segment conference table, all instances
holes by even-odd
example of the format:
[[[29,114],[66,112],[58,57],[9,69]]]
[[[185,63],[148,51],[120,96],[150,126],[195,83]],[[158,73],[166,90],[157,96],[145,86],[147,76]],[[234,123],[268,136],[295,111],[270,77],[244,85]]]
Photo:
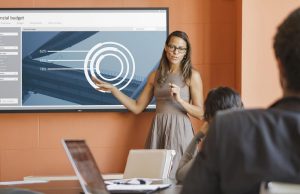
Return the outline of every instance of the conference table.
[[[4,193],[23,194],[22,192],[11,192],[19,189],[27,189],[31,191],[34,191],[38,193],[49,194],[81,194],[83,193],[80,185],[78,180],[62,180],[64,181],[58,180],[60,181],[51,181],[44,183],[21,184],[8,186],[6,185],[0,185],[0,194]],[[168,188],[153,192],[155,193],[153,194],[179,194],[182,186],[180,185],[176,185],[175,183],[171,183],[173,184]],[[24,192],[24,194],[31,194],[28,192]]]

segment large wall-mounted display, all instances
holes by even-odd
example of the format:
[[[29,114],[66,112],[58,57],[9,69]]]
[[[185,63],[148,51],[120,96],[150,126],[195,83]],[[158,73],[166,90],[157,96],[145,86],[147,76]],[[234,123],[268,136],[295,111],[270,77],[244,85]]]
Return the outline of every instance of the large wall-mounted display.
[[[128,8],[114,9],[0,9],[0,112],[43,111],[74,111],[103,110],[119,110],[124,108],[111,94],[95,90],[96,86],[90,78],[94,76],[101,80],[111,83],[117,87],[130,97],[137,98],[144,86],[148,76],[158,65],[164,47],[164,43],[168,34],[168,8],[152,8],[148,9]],[[147,108],[155,109],[155,98]]]

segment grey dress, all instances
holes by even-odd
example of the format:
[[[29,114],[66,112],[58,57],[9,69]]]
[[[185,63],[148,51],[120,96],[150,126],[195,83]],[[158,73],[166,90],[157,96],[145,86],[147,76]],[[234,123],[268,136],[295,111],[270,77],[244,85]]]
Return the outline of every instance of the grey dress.
[[[189,102],[190,100],[190,94],[189,87],[185,83],[182,78],[181,74],[169,74],[166,82],[161,85],[155,84],[154,93],[155,98],[156,96],[156,114],[153,120],[149,135],[145,147],[151,149],[172,149],[176,151],[175,157],[173,161],[173,166],[170,174],[170,178],[175,178],[176,171],[178,167],[179,162],[184,152],[191,141],[194,135],[194,133],[191,122],[186,112],[182,106],[170,95],[169,90],[169,83],[173,83],[181,87],[180,92],[182,99]]]

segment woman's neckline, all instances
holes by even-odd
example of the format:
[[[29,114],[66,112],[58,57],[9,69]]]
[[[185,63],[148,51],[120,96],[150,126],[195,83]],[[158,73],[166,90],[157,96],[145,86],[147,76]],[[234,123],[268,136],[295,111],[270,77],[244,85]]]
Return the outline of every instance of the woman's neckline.
[[[170,70],[168,74],[171,75],[176,75],[182,73],[179,71],[173,71],[172,73]]]

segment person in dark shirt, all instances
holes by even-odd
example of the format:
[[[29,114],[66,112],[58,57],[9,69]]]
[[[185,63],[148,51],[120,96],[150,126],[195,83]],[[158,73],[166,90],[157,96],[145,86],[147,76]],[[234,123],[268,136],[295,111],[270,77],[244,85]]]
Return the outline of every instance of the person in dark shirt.
[[[195,135],[185,151],[180,161],[176,174],[176,179],[178,183],[181,183],[184,179],[187,173],[190,169],[195,159],[196,154],[201,150],[201,146],[199,144],[204,138],[207,133],[208,124],[213,118],[216,115],[217,111],[224,110],[243,108],[243,103],[239,94],[231,88],[227,87],[219,86],[221,87],[214,88],[210,90],[205,100],[204,105],[204,122],[200,129]]]
[[[240,110],[223,113],[217,113],[210,125],[206,139],[203,146],[203,151],[199,152],[183,184],[182,194],[258,194],[260,186],[262,182],[275,181],[295,183],[300,183],[300,72],[300,7],[289,15],[278,28],[277,32],[274,39],[274,49],[278,67],[280,74],[280,81],[283,93],[283,97],[276,102],[267,109]]]

